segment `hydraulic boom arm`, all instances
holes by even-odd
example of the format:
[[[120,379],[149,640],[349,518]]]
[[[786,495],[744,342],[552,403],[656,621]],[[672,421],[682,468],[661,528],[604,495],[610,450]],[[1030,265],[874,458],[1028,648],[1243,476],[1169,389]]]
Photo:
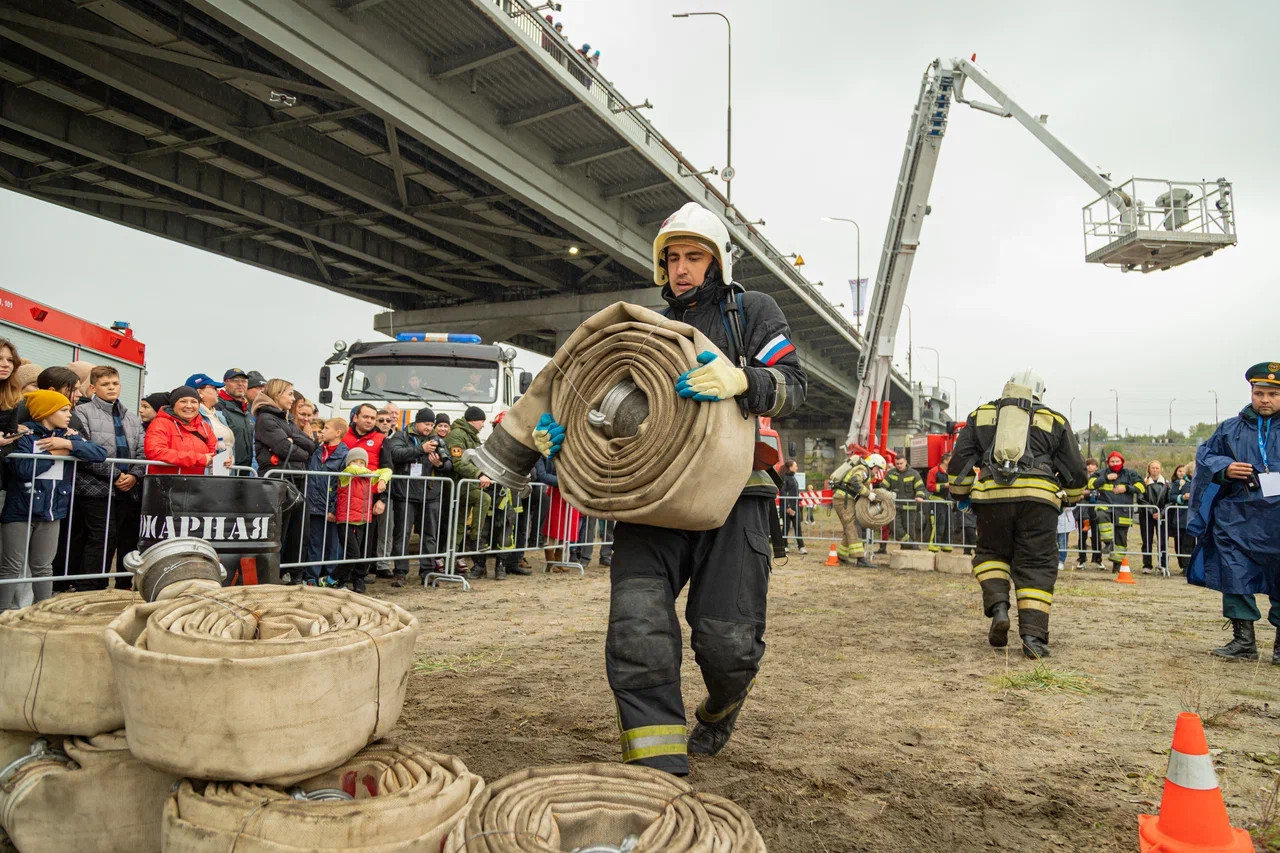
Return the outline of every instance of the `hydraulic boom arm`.
[[[1165,269],[1235,243],[1230,184],[1223,179],[1210,183],[1134,180],[1114,186],[1109,173],[1099,172],[1047,129],[1044,116],[1035,116],[1019,105],[971,59],[937,60],[927,67],[912,116],[868,315],[866,343],[857,365],[859,384],[848,439],[850,443],[875,445],[874,436],[868,442],[868,414],[873,402],[886,399],[897,330],[924,219],[930,210],[928,200],[942,141],[946,133],[952,100],[978,110],[1018,121],[1093,189],[1100,198],[1085,208],[1085,233],[1087,250],[1092,237],[1106,244],[1100,250],[1087,253],[1086,260],[1130,270]],[[965,79],[971,79],[995,101],[995,105],[964,98]],[[1150,201],[1136,199],[1139,181],[1153,185],[1164,194]],[[1096,217],[1093,208],[1100,205],[1105,211]]]

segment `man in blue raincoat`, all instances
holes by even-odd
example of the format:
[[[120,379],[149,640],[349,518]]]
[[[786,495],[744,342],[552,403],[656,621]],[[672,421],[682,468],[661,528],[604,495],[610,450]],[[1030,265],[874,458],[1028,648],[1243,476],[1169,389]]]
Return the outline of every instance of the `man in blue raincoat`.
[[[1280,665],[1280,416],[1280,361],[1255,364],[1245,374],[1252,388],[1252,400],[1237,416],[1220,424],[1214,434],[1198,448],[1192,490],[1192,510],[1187,532],[1201,537],[1187,572],[1188,582],[1220,591],[1223,595],[1223,615],[1232,622],[1234,637],[1226,646],[1211,650],[1214,656],[1235,660],[1258,660],[1254,623],[1262,617],[1254,597],[1259,592],[1269,596],[1269,622],[1278,629],[1271,663]]]

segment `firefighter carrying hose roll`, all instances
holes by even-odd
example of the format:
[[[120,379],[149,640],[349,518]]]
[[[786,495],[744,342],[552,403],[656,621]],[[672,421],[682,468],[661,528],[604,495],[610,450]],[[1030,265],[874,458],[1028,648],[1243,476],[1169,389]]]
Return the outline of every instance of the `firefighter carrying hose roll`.
[[[1009,594],[1012,581],[1018,607],[1018,628],[1024,654],[1033,659],[1047,657],[1049,617],[1057,574],[1057,519],[1062,507],[1080,500],[1087,478],[1084,461],[1066,417],[1042,404],[1044,381],[1036,372],[1029,370],[1013,374],[1000,399],[982,405],[969,415],[966,428],[961,431],[947,472],[952,476],[950,493],[963,502],[970,501],[977,520],[977,544],[973,561],[975,575],[982,589],[984,614],[991,618],[988,640],[993,647],[1006,647],[1009,627]]]
[[[615,527],[609,623],[605,650],[607,675],[615,697],[624,760],[682,775],[689,773],[688,753],[715,755],[727,743],[754,680],[762,656],[770,562],[769,520],[778,491],[765,470],[753,471],[724,524],[715,530],[691,531],[620,522]],[[678,395],[697,401],[737,400],[746,416],[784,416],[803,404],[807,383],[785,316],[771,296],[732,285],[732,249],[727,228],[715,214],[691,201],[666,220],[653,243],[654,279],[669,306],[664,315],[699,329],[727,355],[723,359],[704,351],[675,384]],[[708,695],[698,706],[696,726],[688,736],[680,683],[681,635],[674,600],[687,583],[690,587],[685,615],[691,629],[691,643]],[[534,431],[532,439],[545,456],[556,454],[566,430],[548,412]]]
[[[886,462],[881,454],[873,453],[862,459],[850,445],[848,449],[848,459],[832,473],[830,480],[833,493],[833,506],[842,526],[842,541],[837,547],[837,558],[844,563],[852,563],[859,567],[869,568],[873,565],[866,557],[863,531],[856,521],[854,507],[856,498],[876,499],[872,487],[882,481],[885,474]]]

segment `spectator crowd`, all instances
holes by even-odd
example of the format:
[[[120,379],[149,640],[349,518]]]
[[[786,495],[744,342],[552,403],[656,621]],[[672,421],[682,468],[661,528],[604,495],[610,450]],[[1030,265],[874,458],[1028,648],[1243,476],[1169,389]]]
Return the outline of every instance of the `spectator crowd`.
[[[445,569],[442,555],[449,544],[472,559],[458,559],[454,569],[476,579],[485,576],[489,551],[497,550],[494,578],[531,572],[520,545],[547,549],[548,561],[591,560],[593,549],[584,543],[611,533],[607,524],[582,517],[560,497],[553,462],[539,468],[534,494],[524,498],[489,481],[461,454],[477,445],[487,415],[473,405],[457,420],[422,407],[408,425],[396,404],[359,403],[345,418],[318,418],[316,405],[296,392],[290,381],[233,366],[215,377],[197,372],[172,391],[144,395],[134,412],[121,398],[122,380],[115,367],[80,362],[48,368],[22,360],[15,343],[0,337],[0,458],[3,462],[3,508],[0,512],[0,578],[32,577],[31,596],[38,601],[64,590],[106,589],[123,556],[139,547],[142,485],[148,475],[275,476],[292,483],[299,497],[283,510],[280,533],[282,559],[291,582],[364,591],[379,578],[403,587],[417,553],[418,577]],[[0,609],[17,607],[21,584],[0,584]],[[454,494],[464,499],[455,530],[448,530]],[[116,588],[130,588],[130,577],[114,578]],[[600,562],[609,565],[607,545]]]

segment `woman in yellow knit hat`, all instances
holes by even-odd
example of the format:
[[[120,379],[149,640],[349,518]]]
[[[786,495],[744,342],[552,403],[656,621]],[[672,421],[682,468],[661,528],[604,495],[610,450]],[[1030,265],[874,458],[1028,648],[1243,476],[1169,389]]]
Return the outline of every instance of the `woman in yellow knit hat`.
[[[97,445],[69,432],[67,428],[71,415],[71,401],[59,391],[39,390],[24,394],[29,420],[24,424],[29,430],[18,439],[14,452],[5,459],[4,480],[6,499],[0,518],[0,579],[20,577],[27,566],[33,578],[49,578],[57,548],[61,521],[67,517],[72,498],[73,462],[63,460],[68,457],[89,462],[102,462],[107,452]],[[0,609],[15,608],[17,585],[0,583]],[[33,600],[39,601],[52,596],[51,581],[44,580],[33,583]]]

